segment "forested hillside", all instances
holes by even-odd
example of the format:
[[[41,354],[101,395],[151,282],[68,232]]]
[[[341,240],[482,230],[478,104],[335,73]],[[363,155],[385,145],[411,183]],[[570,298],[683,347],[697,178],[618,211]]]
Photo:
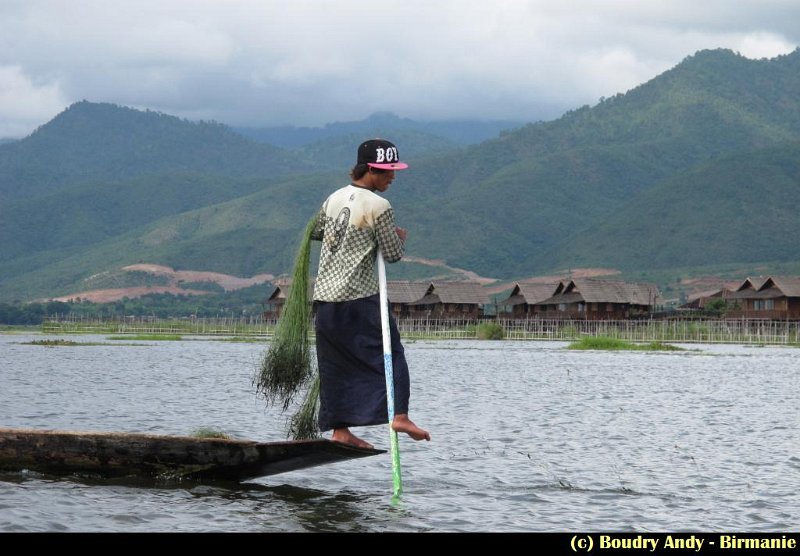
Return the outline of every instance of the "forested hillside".
[[[392,137],[410,168],[399,173],[387,195],[401,225],[410,230],[407,253],[500,279],[514,279],[591,266],[612,267],[629,274],[680,268],[695,272],[721,265],[776,267],[797,260],[796,240],[800,142],[800,50],[769,60],[750,60],[726,50],[701,51],[648,82],[591,106],[579,107],[552,121],[532,123],[465,148],[416,128]],[[73,106],[24,140],[0,145],[0,261],[0,299],[27,299],[80,291],[90,275],[141,262],[243,275],[289,273],[302,228],[329,193],[346,182],[360,136],[346,133],[297,148],[284,149],[251,141],[216,123],[191,123],[161,114],[85,102]],[[438,269],[404,263],[392,267],[394,278],[434,275]]]

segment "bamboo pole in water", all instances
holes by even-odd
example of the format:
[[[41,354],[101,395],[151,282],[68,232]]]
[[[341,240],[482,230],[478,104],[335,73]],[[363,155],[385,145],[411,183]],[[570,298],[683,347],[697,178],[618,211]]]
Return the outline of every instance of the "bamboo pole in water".
[[[393,483],[393,499],[398,499],[402,493],[402,481],[398,438],[397,433],[392,427],[394,416],[394,383],[392,351],[389,322],[388,297],[386,280],[385,265],[382,253],[379,248],[377,256],[380,300],[381,322],[385,374],[387,393],[387,407],[392,461]]]

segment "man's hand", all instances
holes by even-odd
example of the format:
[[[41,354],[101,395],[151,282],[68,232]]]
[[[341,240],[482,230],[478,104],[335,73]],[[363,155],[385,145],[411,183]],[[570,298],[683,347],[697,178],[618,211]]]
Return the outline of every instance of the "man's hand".
[[[407,236],[407,230],[403,228],[399,227],[395,228],[397,234],[401,239],[401,240],[405,241]]]

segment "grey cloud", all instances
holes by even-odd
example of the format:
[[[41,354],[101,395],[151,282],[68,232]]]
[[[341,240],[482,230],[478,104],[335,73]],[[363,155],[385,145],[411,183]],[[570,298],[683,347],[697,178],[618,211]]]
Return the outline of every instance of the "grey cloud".
[[[331,2],[320,0],[219,2],[208,0],[133,0],[72,2],[35,0],[2,3],[0,14],[0,135],[24,135],[72,102],[84,99],[148,108],[190,118],[212,119],[236,125],[321,125],[328,122],[362,118],[376,110],[391,110],[404,117],[432,119],[469,118],[551,119],[566,110],[633,88],[703,48],[730,48],[752,57],[770,57],[793,50],[799,42],[800,3],[793,0],[728,0],[642,2],[638,0],[552,2],[548,1],[405,0]]]

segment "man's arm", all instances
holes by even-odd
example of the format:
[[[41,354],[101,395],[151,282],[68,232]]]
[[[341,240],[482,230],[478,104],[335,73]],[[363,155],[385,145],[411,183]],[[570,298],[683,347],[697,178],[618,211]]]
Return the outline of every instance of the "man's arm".
[[[376,218],[375,223],[376,234],[378,245],[382,252],[385,262],[391,263],[399,261],[404,256],[404,236],[407,234],[405,230],[396,226],[394,221],[393,210],[389,208]]]

